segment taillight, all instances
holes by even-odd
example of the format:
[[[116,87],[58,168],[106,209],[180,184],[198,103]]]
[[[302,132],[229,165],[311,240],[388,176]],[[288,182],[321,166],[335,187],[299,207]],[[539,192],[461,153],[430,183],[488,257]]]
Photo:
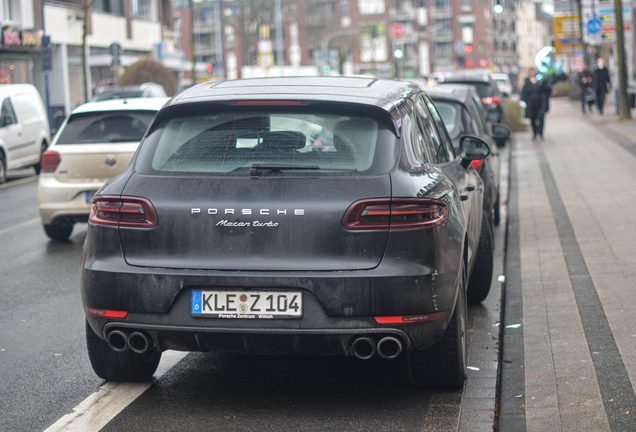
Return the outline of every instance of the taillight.
[[[125,311],[117,311],[107,310],[92,308],[85,306],[86,312],[92,315],[100,317],[115,318],[125,318],[129,312]]]
[[[233,101],[229,103],[232,105],[306,105],[309,103],[306,101],[296,101],[274,100],[251,100],[249,101]]]
[[[377,323],[382,324],[403,324],[423,322],[432,321],[437,320],[443,318],[446,312],[439,312],[428,314],[405,316],[374,317]]]
[[[144,198],[130,197],[121,197],[99,196],[94,199],[89,218],[89,222],[99,225],[126,227],[151,228],[157,225],[158,219],[154,207],[150,201]]]
[[[471,165],[476,169],[474,170],[479,170],[483,164],[484,160],[482,159],[478,160],[475,160],[471,161]]]
[[[350,230],[408,229],[438,226],[443,224],[447,220],[448,209],[446,204],[440,201],[420,199],[374,199],[360,201],[352,204],[345,214],[343,221],[344,228]]]
[[[488,97],[482,98],[482,103],[484,103],[486,105],[491,105],[500,106],[502,103],[502,99],[499,97],[495,97]]]
[[[58,166],[61,161],[61,158],[58,152],[52,151],[46,151],[42,154],[41,169],[42,172],[54,172]]]

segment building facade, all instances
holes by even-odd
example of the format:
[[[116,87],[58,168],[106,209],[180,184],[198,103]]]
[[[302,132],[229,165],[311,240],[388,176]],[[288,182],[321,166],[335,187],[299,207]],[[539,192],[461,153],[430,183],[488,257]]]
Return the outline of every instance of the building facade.
[[[0,10],[0,84],[23,83],[34,83],[34,68],[41,56],[42,50],[42,33],[41,26],[36,25],[35,18],[36,6],[41,8],[39,0],[2,0]]]

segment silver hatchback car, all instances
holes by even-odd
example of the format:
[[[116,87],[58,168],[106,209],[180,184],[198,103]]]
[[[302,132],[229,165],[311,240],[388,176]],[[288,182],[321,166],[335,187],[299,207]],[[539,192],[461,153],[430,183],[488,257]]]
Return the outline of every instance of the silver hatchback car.
[[[154,116],[170,98],[136,98],[134,99],[120,99],[87,103],[75,109],[60,129],[49,148],[42,156],[42,171],[39,179],[38,192],[38,200],[39,210],[45,232],[52,240],[65,240],[71,235],[75,222],[87,222],[91,207],[93,195],[107,181],[122,171],[131,159]]]

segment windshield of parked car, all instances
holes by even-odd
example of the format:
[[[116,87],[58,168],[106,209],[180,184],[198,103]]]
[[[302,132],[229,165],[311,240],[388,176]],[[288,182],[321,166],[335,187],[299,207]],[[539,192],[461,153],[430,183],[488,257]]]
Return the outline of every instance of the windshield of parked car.
[[[446,101],[439,101],[435,100],[434,102],[437,109],[442,118],[444,124],[451,138],[451,139],[455,139],[460,133],[460,122],[461,120],[459,116],[460,112],[460,107],[456,104]]]
[[[374,165],[378,143],[387,133],[376,119],[361,115],[320,112],[275,112],[267,111],[220,112],[209,115],[196,115],[173,118],[163,122],[159,128],[152,132],[141,151],[141,173],[170,175],[189,174],[241,175],[258,165],[274,167],[277,175],[285,175],[287,169],[291,175],[321,175],[328,171],[342,174],[366,172]],[[383,161],[385,172],[390,164]],[[394,137],[388,141],[396,141]]]
[[[125,142],[139,142],[142,138],[155,113],[154,111],[113,111],[111,112],[98,112],[75,114],[71,116],[68,122],[59,133],[57,144],[79,144]]]

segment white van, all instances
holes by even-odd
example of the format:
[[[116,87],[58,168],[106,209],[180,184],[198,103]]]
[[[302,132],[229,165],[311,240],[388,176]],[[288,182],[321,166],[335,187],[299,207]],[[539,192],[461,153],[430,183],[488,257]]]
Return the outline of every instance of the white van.
[[[6,84],[0,86],[0,185],[6,181],[6,171],[24,168],[33,166],[38,175],[40,171],[42,155],[50,143],[50,130],[46,111],[38,90],[32,84]]]

